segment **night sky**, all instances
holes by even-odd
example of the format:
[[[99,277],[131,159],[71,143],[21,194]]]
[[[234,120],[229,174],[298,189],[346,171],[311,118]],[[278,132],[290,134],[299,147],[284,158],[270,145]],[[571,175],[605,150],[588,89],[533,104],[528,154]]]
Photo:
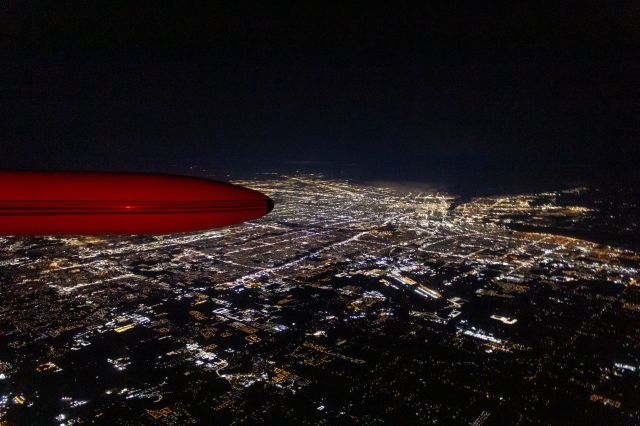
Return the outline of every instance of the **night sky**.
[[[485,2],[413,9],[391,2],[379,9],[368,2],[349,2],[351,6],[336,8],[327,3],[237,2],[199,7],[182,2],[171,8],[163,2],[52,2],[11,0],[0,5],[1,67],[0,168],[149,171],[187,173],[191,170],[249,172],[303,167],[331,173],[350,169],[374,178],[465,180],[482,183],[488,177],[511,180],[566,176],[578,178],[614,175],[637,179],[640,127],[640,2],[535,2],[535,7],[507,1],[501,8]]]

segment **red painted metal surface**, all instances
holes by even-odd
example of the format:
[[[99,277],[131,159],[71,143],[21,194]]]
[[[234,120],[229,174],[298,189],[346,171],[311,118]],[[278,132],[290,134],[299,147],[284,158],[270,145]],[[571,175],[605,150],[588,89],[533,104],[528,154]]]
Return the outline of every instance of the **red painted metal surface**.
[[[235,185],[198,178],[167,175],[87,172],[48,172],[0,171],[0,235],[90,235],[113,234],[160,234],[191,231],[220,227],[261,217],[271,211],[273,204],[270,198],[256,191]]]

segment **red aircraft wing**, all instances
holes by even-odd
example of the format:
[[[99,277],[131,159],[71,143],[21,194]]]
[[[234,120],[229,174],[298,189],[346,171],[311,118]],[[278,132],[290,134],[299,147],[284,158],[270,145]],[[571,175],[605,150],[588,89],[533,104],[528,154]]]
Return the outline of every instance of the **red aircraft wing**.
[[[0,235],[88,235],[111,234],[158,234],[191,231],[215,228],[258,218],[268,213],[273,207],[272,199],[258,192],[236,185],[199,178],[166,175],[121,173],[0,171]]]

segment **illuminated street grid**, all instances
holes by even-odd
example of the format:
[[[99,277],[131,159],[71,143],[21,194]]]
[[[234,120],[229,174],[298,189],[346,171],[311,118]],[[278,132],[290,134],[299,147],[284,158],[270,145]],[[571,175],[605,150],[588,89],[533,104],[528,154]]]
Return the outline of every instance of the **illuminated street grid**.
[[[273,197],[276,210],[258,221],[211,232],[158,237],[106,238],[0,238],[0,419],[8,424],[194,424],[203,422],[313,424],[404,422],[409,423],[497,424],[582,423],[637,424],[640,420],[640,294],[638,280],[639,254],[554,234],[517,232],[504,226],[529,218],[538,225],[546,215],[563,218],[565,227],[591,213],[590,207],[553,205],[554,194],[538,195],[546,204],[531,203],[531,197],[488,197],[461,204],[445,193],[405,192],[306,175],[285,177],[274,175],[270,179],[238,182]]]

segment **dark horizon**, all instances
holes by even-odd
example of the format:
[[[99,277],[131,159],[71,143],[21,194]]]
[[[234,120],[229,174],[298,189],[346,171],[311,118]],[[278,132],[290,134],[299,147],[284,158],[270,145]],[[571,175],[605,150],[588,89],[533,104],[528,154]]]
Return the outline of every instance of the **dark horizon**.
[[[0,142],[4,148],[0,168],[17,169],[119,170],[187,173],[194,169],[239,173],[288,170],[291,164],[316,164],[315,171],[339,174],[356,168],[355,177],[452,180],[454,184],[492,180],[526,181],[536,174],[540,180],[621,181],[637,186],[640,154],[638,115],[638,30],[639,7],[631,2],[612,7],[595,3],[574,7],[559,5],[513,5],[499,10],[481,6],[410,9],[344,8],[336,11],[319,5],[294,8],[217,6],[206,8],[135,6],[122,8],[99,4],[46,7],[9,2],[2,12],[2,64],[8,75],[2,84],[4,125]]]

